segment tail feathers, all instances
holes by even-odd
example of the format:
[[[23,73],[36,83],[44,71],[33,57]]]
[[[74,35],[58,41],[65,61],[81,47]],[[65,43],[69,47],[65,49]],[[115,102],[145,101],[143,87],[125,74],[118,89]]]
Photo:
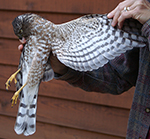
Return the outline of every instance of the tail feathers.
[[[20,103],[18,111],[18,113],[15,126],[14,129],[17,134],[24,134],[26,136],[34,134],[36,130],[36,112],[37,104],[36,106],[37,99],[37,95],[35,95],[32,102],[28,104],[26,104],[24,100],[26,98],[22,97],[21,98]]]

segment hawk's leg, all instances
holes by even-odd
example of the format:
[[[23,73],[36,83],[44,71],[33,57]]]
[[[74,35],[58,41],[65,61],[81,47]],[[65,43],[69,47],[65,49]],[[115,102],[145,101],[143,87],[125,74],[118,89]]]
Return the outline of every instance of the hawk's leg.
[[[19,94],[23,88],[28,84],[26,83],[17,91],[16,91],[11,100],[12,104],[12,108],[14,104],[15,103],[16,105]]]
[[[15,73],[11,75],[11,76],[7,81],[5,85],[6,85],[6,87],[7,91],[10,86],[10,84],[14,78],[15,85],[17,82],[16,78],[15,78],[17,74],[21,69],[18,69]]]

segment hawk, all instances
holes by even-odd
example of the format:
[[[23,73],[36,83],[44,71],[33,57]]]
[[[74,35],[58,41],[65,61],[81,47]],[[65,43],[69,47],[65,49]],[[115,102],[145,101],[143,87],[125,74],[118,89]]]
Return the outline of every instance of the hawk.
[[[6,82],[6,89],[8,89],[11,83],[14,78],[17,88],[17,90],[12,98],[12,105],[17,103],[17,99],[19,96],[20,101],[16,123],[14,129],[17,134],[23,134],[27,136],[33,134],[36,130],[36,113],[38,93],[38,89],[41,81],[48,81],[54,78],[54,73],[49,62],[50,55],[51,51],[58,59],[61,62],[68,67],[72,68],[72,69],[84,72],[89,71],[100,68],[109,61],[120,55],[120,54],[132,49],[134,47],[142,47],[146,46],[147,39],[141,35],[141,29],[142,25],[138,21],[131,19],[126,20],[122,29],[122,30],[112,27],[111,24],[112,19],[108,19],[107,15],[93,14],[84,16],[66,23],[60,24],[57,25],[35,14],[28,13],[23,15],[16,17],[12,23],[14,32],[18,37],[20,39],[26,39],[26,43],[23,50],[21,54],[20,60],[17,72],[12,75]]]

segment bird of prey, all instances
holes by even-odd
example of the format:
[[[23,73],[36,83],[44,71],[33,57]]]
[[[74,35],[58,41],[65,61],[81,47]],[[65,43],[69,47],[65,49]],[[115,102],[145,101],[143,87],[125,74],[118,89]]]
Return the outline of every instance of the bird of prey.
[[[14,78],[17,87],[17,91],[12,98],[12,105],[17,103],[17,99],[19,95],[20,101],[16,123],[14,129],[17,134],[23,134],[27,136],[33,134],[36,130],[36,114],[38,91],[39,86],[41,81],[48,81],[54,78],[54,73],[49,62],[50,52],[58,58],[58,60],[68,67],[82,72],[91,71],[97,69],[101,67],[109,61],[120,55],[120,54],[132,49],[134,47],[142,47],[146,46],[147,39],[141,35],[141,29],[142,25],[138,21],[131,19],[125,20],[122,30],[112,27],[111,24],[112,19],[108,19],[107,15],[93,14],[84,16],[68,22],[61,24],[55,24],[35,14],[28,13],[16,17],[12,23],[15,34],[21,39],[26,39],[26,43],[23,50],[21,54],[18,71],[9,78],[6,83],[6,90]]]

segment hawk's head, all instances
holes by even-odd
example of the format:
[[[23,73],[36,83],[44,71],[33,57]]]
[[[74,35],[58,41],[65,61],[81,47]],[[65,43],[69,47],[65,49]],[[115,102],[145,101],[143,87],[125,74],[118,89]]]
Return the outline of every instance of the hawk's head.
[[[32,31],[31,30],[31,29],[33,25],[34,20],[39,17],[38,16],[38,15],[33,14],[29,13],[26,14],[21,15],[17,17],[16,17],[12,23],[15,35],[18,36],[19,40],[20,39],[24,38],[22,37],[26,38],[32,34],[34,32]]]

